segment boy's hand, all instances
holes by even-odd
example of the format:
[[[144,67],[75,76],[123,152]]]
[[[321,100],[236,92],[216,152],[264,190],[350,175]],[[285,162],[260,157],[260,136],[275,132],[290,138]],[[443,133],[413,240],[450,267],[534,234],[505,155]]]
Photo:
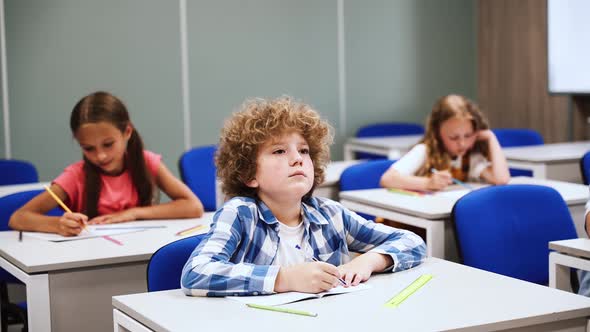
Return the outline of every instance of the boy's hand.
[[[310,293],[317,293],[329,290],[334,287],[340,284],[338,280],[340,274],[337,267],[328,263],[322,262],[310,262],[295,265],[288,267],[281,267],[277,276],[274,289],[277,292],[296,291]]]
[[[368,252],[357,257],[348,263],[339,266],[338,269],[343,278],[346,283],[346,287],[351,286],[355,286],[369,279],[372,273],[376,271],[382,271],[393,264],[393,260],[390,256],[377,253]]]
[[[121,211],[116,213],[104,215],[99,216],[95,217],[88,222],[90,224],[107,224],[125,222],[132,221],[136,220],[135,214],[133,213],[132,209],[127,209],[129,210]]]
[[[438,191],[436,190],[441,190],[445,188],[449,185],[452,184],[452,177],[451,173],[447,170],[442,170],[444,171],[438,171],[435,173],[431,174],[431,175],[428,182],[428,189],[431,190]]]
[[[79,234],[83,230],[83,226],[87,223],[88,219],[86,215],[79,213],[74,213],[66,212],[59,218],[58,223],[58,227],[57,231],[60,235],[65,236],[75,236]]]
[[[364,262],[360,260],[355,259],[348,263],[342,265],[338,267],[338,269],[344,280],[346,284],[345,287],[352,286],[356,286],[362,282],[368,280],[373,272],[369,265]]]

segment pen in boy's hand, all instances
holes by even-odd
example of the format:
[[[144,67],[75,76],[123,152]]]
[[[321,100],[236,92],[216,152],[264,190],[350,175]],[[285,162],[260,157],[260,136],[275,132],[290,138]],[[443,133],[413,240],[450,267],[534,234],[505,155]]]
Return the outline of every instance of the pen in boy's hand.
[[[23,232],[21,231],[19,231],[19,240],[18,238],[19,242],[22,242],[23,236]]]
[[[346,286],[346,282],[341,278],[338,278],[339,282],[344,286]],[[312,256],[311,259],[315,262],[319,262],[319,260]],[[295,248],[299,250],[303,250],[302,249],[299,245],[295,245]]]

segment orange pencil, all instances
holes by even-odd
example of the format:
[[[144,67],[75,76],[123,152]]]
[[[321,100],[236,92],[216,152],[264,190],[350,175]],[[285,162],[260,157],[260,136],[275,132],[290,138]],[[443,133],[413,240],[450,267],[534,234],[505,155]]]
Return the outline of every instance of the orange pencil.
[[[45,185],[44,187],[46,190],[58,204],[59,205],[67,212],[72,213],[72,212],[65,204],[49,187],[50,186]],[[83,229],[86,229],[86,225],[82,222],[82,225]]]
[[[198,226],[194,226],[187,229],[182,230],[176,233],[175,235],[180,236],[186,235],[199,230],[207,226],[203,225],[196,225]]]

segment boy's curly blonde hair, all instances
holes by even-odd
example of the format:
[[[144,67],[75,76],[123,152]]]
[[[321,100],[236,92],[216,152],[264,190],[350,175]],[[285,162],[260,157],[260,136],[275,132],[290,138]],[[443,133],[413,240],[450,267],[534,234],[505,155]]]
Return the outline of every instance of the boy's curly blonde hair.
[[[332,129],[328,123],[320,118],[319,114],[308,105],[285,96],[270,100],[258,99],[247,100],[241,107],[240,111],[235,113],[226,122],[222,131],[218,150],[216,156],[217,175],[222,182],[222,190],[227,197],[243,196],[257,198],[257,190],[245,184],[255,177],[257,166],[257,157],[260,146],[270,140],[293,131],[298,132],[306,141],[309,146],[310,156],[313,163],[315,177],[312,189],[302,198],[307,199],[312,195],[315,188],[324,181],[325,167],[329,159],[329,146],[333,141]]]

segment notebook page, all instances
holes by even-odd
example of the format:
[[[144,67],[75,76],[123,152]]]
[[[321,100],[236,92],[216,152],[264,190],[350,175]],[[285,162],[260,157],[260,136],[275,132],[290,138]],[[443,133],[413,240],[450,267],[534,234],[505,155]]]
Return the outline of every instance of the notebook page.
[[[371,288],[371,286],[366,284],[360,284],[357,286],[345,287],[339,286],[325,292],[315,294],[296,292],[288,292],[269,295],[253,296],[229,296],[225,298],[248,304],[269,305],[272,306],[296,302],[305,299],[316,298],[320,298],[327,295],[334,295],[355,292],[365,290]]]
[[[74,236],[68,237],[53,233],[31,232],[23,232],[24,236],[30,237],[53,242],[60,242],[80,240],[99,237],[116,235],[137,232],[142,231],[146,229],[109,229],[101,230],[100,227],[92,226],[87,226],[87,230],[82,232],[78,236]]]

